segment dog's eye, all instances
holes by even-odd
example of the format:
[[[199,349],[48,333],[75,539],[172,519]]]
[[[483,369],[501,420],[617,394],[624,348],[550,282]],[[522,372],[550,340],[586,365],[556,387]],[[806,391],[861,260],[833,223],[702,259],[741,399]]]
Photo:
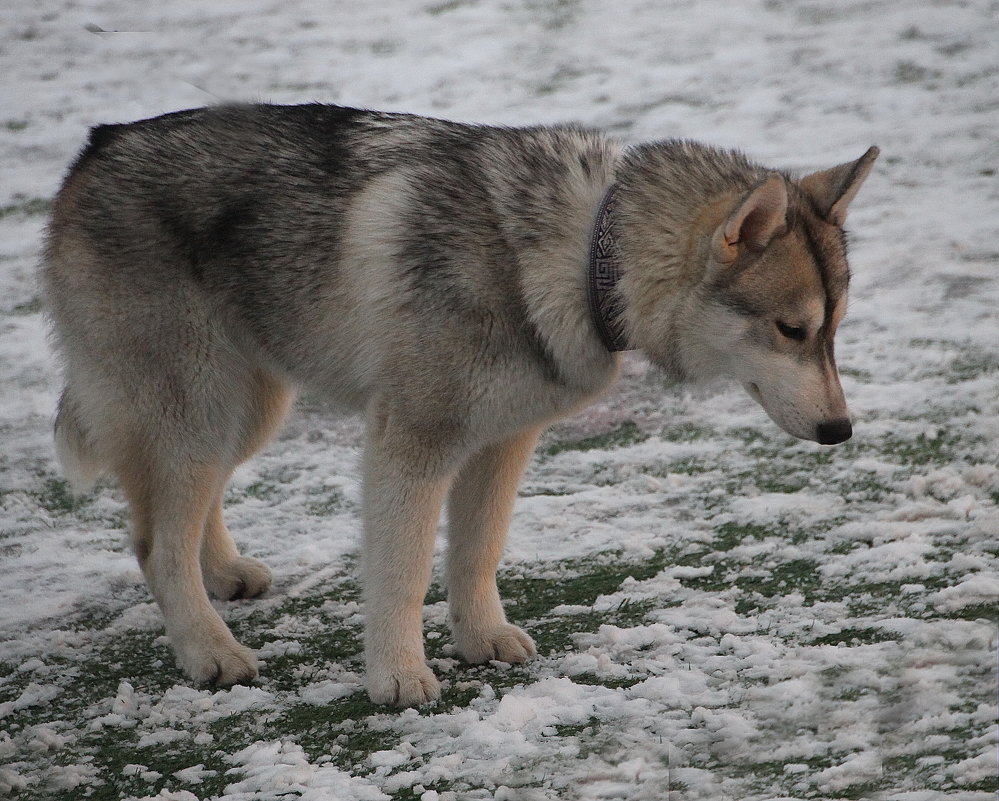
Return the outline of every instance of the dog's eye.
[[[806,339],[806,332],[804,328],[790,325],[780,321],[776,321],[776,326],[778,330],[784,337],[797,341],[802,341]]]

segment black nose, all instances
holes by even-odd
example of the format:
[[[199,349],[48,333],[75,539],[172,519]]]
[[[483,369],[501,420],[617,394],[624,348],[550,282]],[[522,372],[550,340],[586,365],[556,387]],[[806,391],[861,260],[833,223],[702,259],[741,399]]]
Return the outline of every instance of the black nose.
[[[816,433],[816,439],[818,443],[825,445],[831,445],[840,443],[849,439],[852,435],[852,425],[850,419],[844,419],[826,423],[822,423],[817,426]]]

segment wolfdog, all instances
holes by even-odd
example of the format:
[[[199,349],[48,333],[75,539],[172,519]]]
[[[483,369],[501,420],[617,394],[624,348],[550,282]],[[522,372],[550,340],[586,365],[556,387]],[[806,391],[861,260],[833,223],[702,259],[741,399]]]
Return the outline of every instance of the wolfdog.
[[[638,349],[676,380],[735,377],[778,425],[793,436],[832,445],[851,437],[851,424],[834,360],[833,336],[846,308],[848,273],[843,225],[846,211],[879,152],[873,147],[857,160],[799,178],[757,165],[741,154],[677,139],[632,147],[573,126],[500,128],[323,105],[231,105],[183,111],[129,124],[96,126],[55,199],[41,276],[66,379],[55,423],[57,453],[75,487],[84,488],[105,470],[117,477],[131,509],[133,547],[181,667],[193,681],[228,685],[253,680],[259,669],[254,652],[237,642],[209,600],[254,597],[269,589],[271,574],[261,562],[240,555],[222,518],[222,496],[232,470],[268,442],[284,418],[297,388],[307,388],[367,417],[362,479],[366,685],[373,702],[415,706],[438,698],[441,686],[423,656],[422,613],[441,505],[448,503],[446,581],[455,649],[467,662],[524,662],[536,652],[531,637],[506,619],[494,579],[520,478],[544,426],[589,402],[614,381],[622,349]]]

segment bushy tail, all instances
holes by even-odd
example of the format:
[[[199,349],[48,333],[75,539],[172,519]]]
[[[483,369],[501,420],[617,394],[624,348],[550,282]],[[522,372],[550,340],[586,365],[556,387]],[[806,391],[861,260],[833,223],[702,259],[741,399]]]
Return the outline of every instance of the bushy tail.
[[[81,419],[78,408],[73,402],[67,389],[61,397],[55,423],[55,441],[56,453],[65,475],[74,493],[82,494],[91,489],[106,467],[97,456],[96,450],[88,435],[87,430]]]

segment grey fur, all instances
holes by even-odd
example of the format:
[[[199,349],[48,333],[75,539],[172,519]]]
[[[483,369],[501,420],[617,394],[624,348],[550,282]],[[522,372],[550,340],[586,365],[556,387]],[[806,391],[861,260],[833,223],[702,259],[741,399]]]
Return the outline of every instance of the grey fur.
[[[427,587],[436,518],[449,491],[451,614],[458,652],[470,660],[524,661],[534,653],[530,637],[504,620],[494,576],[519,477],[541,428],[600,394],[616,376],[617,356],[604,349],[587,308],[586,268],[593,220],[602,195],[616,180],[620,202],[617,232],[624,273],[619,287],[628,339],[676,377],[735,376],[791,434],[841,440],[849,427],[832,356],[832,335],[842,313],[848,273],[839,221],[874,156],[797,182],[728,152],[676,140],[632,148],[575,127],[511,129],[465,125],[411,116],[314,106],[233,106],[192,110],[126,125],[96,127],[56,199],[41,276],[67,378],[57,421],[57,444],[67,472],[84,482],[106,468],[120,478],[132,508],[134,545],[182,666],[195,680],[231,683],[256,676],[256,657],[234,640],[207,599],[261,593],[270,583],[266,567],[238,555],[221,519],[220,495],[231,470],[263,444],[281,421],[295,387],[307,387],[369,418],[364,477],[368,687],[375,701],[412,704],[434,699],[440,690],[423,657],[419,610]],[[774,321],[789,315],[808,330],[804,342],[792,345],[774,329]]]

